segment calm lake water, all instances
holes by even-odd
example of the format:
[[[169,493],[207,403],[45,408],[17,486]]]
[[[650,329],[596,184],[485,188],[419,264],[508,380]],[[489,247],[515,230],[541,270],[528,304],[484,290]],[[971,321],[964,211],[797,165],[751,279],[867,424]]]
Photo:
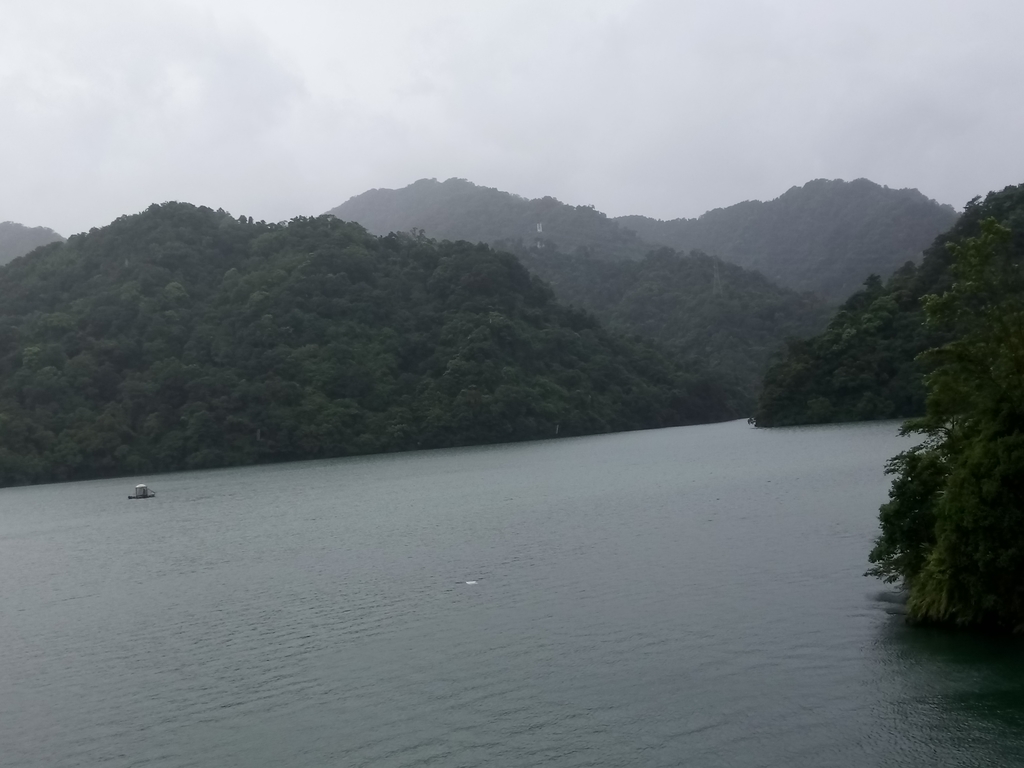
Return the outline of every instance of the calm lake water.
[[[883,462],[908,444],[892,423],[767,431],[735,423],[526,444],[145,477],[160,496],[147,502],[126,500],[136,478],[0,490],[0,763],[5,766],[267,766],[815,766],[1024,766],[1024,653],[1016,642],[906,627],[891,589],[862,576],[888,486]]]

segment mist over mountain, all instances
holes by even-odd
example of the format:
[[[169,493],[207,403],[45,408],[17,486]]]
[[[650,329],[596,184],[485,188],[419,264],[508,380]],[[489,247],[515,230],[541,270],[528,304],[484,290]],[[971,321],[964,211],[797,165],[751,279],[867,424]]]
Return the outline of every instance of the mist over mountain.
[[[828,313],[823,300],[778,286],[758,273],[694,251],[687,255],[652,245],[591,207],[572,207],[551,198],[531,200],[454,178],[443,182],[425,179],[399,190],[371,190],[330,211],[333,215],[357,221],[379,235],[394,231],[423,231],[429,236],[454,240],[482,241],[516,255],[529,269],[550,283],[559,301],[587,309],[611,328],[662,342],[682,359],[715,372],[737,389],[739,408],[752,410],[769,360],[782,349],[786,339],[807,337],[823,330]]]
[[[737,390],[741,412],[752,413],[767,366],[784,349],[786,340],[810,337],[824,329],[830,312],[827,302],[809,293],[801,294],[773,283],[757,272],[720,261],[699,251],[681,255],[666,247],[637,260],[603,261],[583,255],[558,253],[550,245],[514,251],[526,267],[549,283],[560,301],[592,311],[608,328],[661,341],[678,357],[716,373]]]
[[[522,249],[544,242],[566,254],[586,254],[605,260],[638,259],[664,245],[681,252],[699,250],[744,267],[757,270],[776,283],[800,291],[811,291],[834,303],[846,299],[872,274],[888,275],[908,261],[919,261],[922,251],[955,222],[958,213],[950,206],[939,204],[913,189],[893,190],[870,181],[814,180],[769,202],[749,201],[708,212],[698,218],[663,221],[638,215],[611,218],[589,206],[570,206],[550,197],[532,200],[460,179],[423,179],[401,189],[374,189],[357,196],[329,211],[340,219],[356,221],[378,236],[393,231],[423,230],[428,237],[476,242],[516,244]]]
[[[639,215],[619,217],[613,220],[635,230],[644,240],[682,250],[699,249],[745,267],[758,270],[774,282],[797,290],[814,292],[831,301],[841,301],[851,295],[871,273],[887,277],[908,261],[919,262],[922,253],[938,235],[953,226],[959,214],[951,206],[937,203],[914,189],[891,189],[865,179],[850,181],[818,179],[791,189],[772,201],[745,201],[729,207],[712,210],[695,219],[658,220]]]
[[[511,256],[480,244],[442,242],[409,235],[371,236],[360,226],[325,216],[272,224],[180,203],[166,203],[37,251],[0,269],[0,485],[364,453],[521,440],[706,422],[738,417],[728,388],[707,370],[681,364],[652,344],[607,332],[591,314],[558,304],[549,287]]]
[[[43,227],[29,227],[10,221],[0,222],[0,265],[4,264],[27,253],[40,246],[53,242],[64,241],[63,237],[49,228]]]
[[[477,185],[464,179],[451,178],[443,182],[432,179],[422,179],[400,189],[373,189],[356,196],[328,212],[343,220],[355,221],[376,235],[421,230],[430,238],[493,243],[503,241],[528,246],[543,241],[566,253],[585,251],[595,257],[607,259],[639,259],[652,250],[652,246],[638,238],[636,233],[589,206],[570,206],[551,197],[529,199],[492,188]]]
[[[902,266],[885,282],[875,276],[837,310],[823,334],[789,344],[786,356],[767,372],[756,416],[758,426],[784,426],[800,424],[885,419],[920,415],[925,411],[925,364],[917,356],[951,340],[951,336],[926,324],[922,302],[924,297],[945,292],[952,284],[950,244],[980,235],[983,220],[992,217],[1012,231],[1010,247],[1017,263],[1024,263],[1024,185],[1008,187],[966,204],[963,215],[928,248],[921,263]]]

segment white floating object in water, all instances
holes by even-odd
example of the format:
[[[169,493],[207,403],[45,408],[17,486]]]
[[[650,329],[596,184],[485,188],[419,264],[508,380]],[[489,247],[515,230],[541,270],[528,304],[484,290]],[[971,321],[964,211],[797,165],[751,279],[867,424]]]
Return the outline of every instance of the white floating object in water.
[[[129,495],[128,499],[143,499],[152,498],[156,496],[155,492],[150,489],[144,484],[140,484],[135,487],[136,495]]]
[[[476,585],[478,582],[474,580],[470,580],[472,581],[466,581],[465,583],[468,585]]]

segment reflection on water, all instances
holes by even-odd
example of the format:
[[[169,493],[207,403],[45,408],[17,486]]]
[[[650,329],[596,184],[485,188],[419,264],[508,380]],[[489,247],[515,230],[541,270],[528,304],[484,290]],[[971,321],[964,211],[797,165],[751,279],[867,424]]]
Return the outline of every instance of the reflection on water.
[[[927,755],[930,764],[1024,766],[1024,651],[1020,639],[928,627],[910,626],[896,617],[880,626],[878,645],[881,665],[888,675],[879,685],[886,693],[893,717],[893,728],[902,737],[911,734],[910,744],[914,753]]]
[[[906,444],[891,424],[764,431],[735,423],[549,442],[147,477],[160,496],[142,503],[123,500],[136,479],[0,490],[0,746],[5,766],[381,766],[482,765],[763,767],[1024,765],[1020,651],[1015,641],[908,628],[898,594],[863,576],[887,485],[883,463]]]

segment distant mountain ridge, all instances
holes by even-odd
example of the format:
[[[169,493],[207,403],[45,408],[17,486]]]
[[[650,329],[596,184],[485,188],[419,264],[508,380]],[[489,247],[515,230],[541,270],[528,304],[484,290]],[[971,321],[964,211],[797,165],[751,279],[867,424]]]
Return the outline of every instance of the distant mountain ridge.
[[[934,241],[919,265],[905,265],[885,282],[873,277],[838,309],[823,334],[789,345],[786,356],[767,371],[755,418],[759,427],[899,418],[924,414],[927,390],[924,379],[930,368],[918,355],[953,340],[948,330],[941,331],[925,322],[923,297],[946,292],[956,279],[950,268],[954,258],[947,245],[981,235],[983,222],[990,216],[1011,230],[1010,248],[1017,263],[1024,262],[1024,184],[1005,188],[969,202],[953,227]]]
[[[511,193],[477,185],[464,179],[451,178],[443,182],[432,179],[422,179],[401,189],[373,189],[356,196],[327,212],[343,220],[357,222],[376,235],[423,229],[426,236],[443,240],[463,240],[493,244],[499,241],[518,242],[527,246],[539,241],[545,241],[568,253],[582,250],[600,259],[639,259],[655,248],[639,239],[635,232],[619,224],[591,206],[571,206],[551,197],[528,199]]]
[[[725,208],[714,209],[697,218],[663,221],[641,216],[626,216],[613,219],[637,232],[644,240],[682,250],[699,249],[748,268],[756,269],[775,282],[794,289],[812,291],[832,301],[841,301],[853,293],[871,273],[886,278],[908,261],[919,262],[922,253],[940,233],[947,231],[959,217],[953,206],[940,204],[914,189],[891,189],[866,179],[850,181],[818,179],[791,189],[771,202],[747,201]]]
[[[683,255],[648,243],[593,208],[569,206],[552,198],[530,200],[454,178],[444,182],[423,179],[401,190],[371,190],[330,211],[331,215],[356,221],[380,237],[393,231],[423,231],[427,236],[451,240],[483,241],[517,256],[529,270],[551,284],[559,301],[593,312],[607,327],[659,341],[692,367],[709,370],[733,391],[735,407],[742,413],[752,412],[762,377],[772,357],[782,350],[786,339],[811,336],[823,330],[828,312],[823,300],[782,287],[753,271],[720,261],[696,251]]]
[[[356,221],[376,235],[422,229],[428,237],[495,244],[504,241],[526,247],[545,241],[564,253],[586,254],[606,260],[639,259],[662,245],[684,252],[700,250],[736,264],[760,271],[773,281],[798,291],[810,291],[838,303],[856,291],[870,273],[886,277],[908,261],[919,261],[921,254],[937,236],[955,223],[958,214],[951,206],[939,204],[913,189],[893,190],[862,178],[851,182],[819,179],[793,189],[769,202],[749,201],[709,212],[698,218],[663,221],[642,216],[609,217],[589,206],[571,206],[549,197],[532,200],[460,179],[422,179],[402,189],[375,189],[356,196],[328,212],[342,219]]]
[[[0,266],[33,250],[37,247],[54,242],[62,242],[66,239],[47,227],[29,227],[10,221],[0,222]]]

